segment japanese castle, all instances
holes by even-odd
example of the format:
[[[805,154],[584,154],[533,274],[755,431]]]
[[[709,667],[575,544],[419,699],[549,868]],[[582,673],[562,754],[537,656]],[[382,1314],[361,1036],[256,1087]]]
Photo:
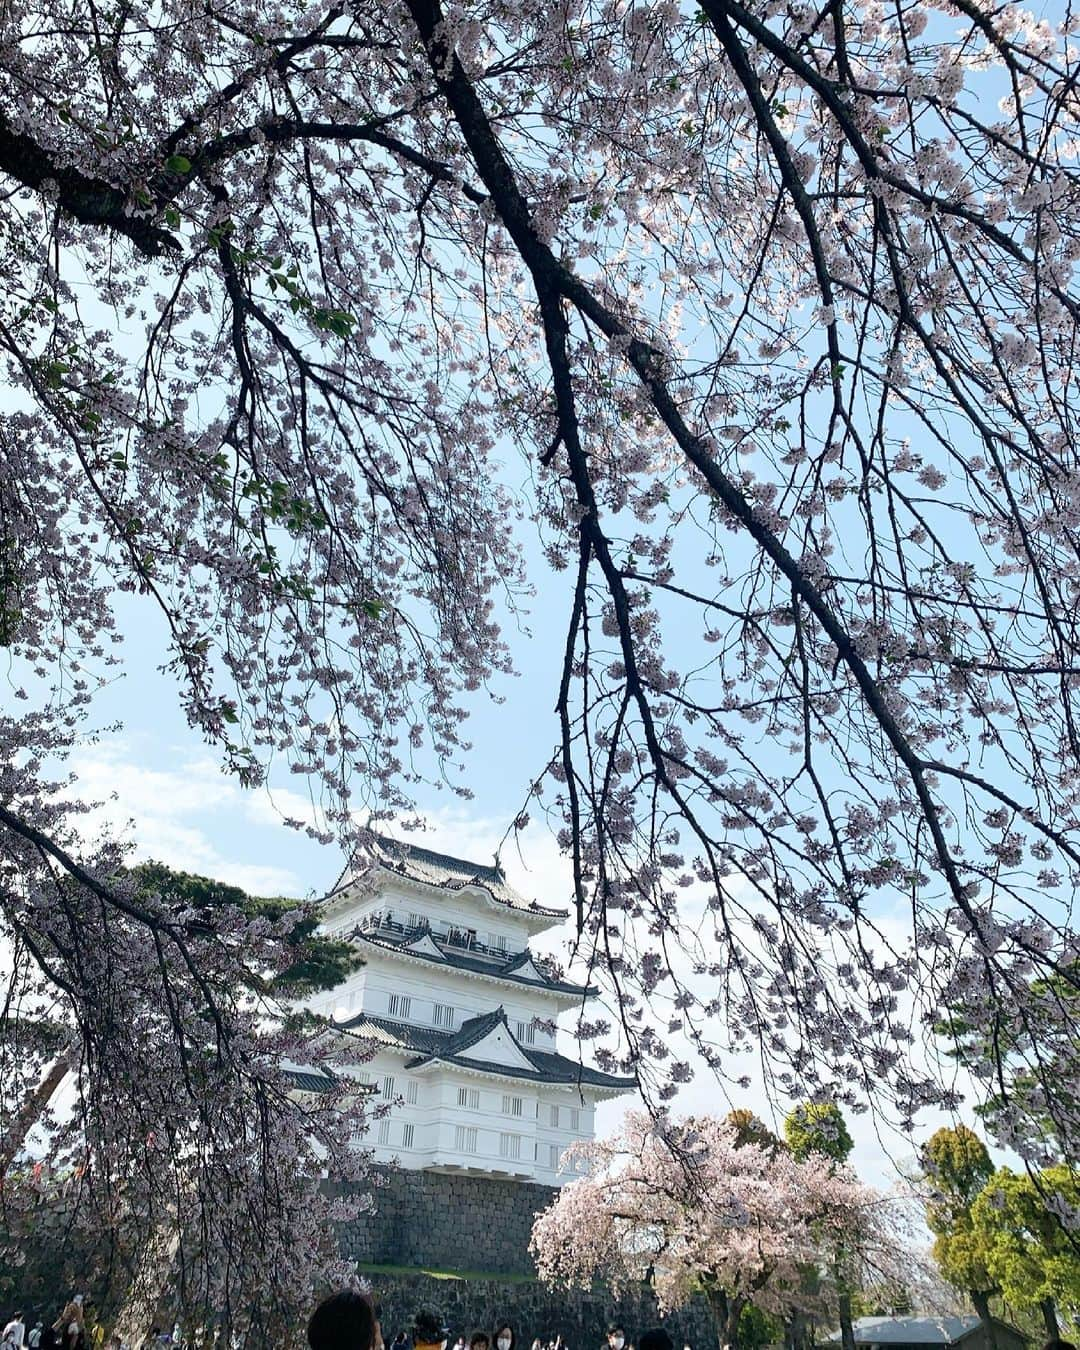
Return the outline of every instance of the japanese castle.
[[[566,919],[567,913],[526,901],[509,886],[499,867],[484,867],[414,845],[379,838],[347,870],[323,904],[322,932],[354,943],[364,962],[346,981],[311,1002],[312,1009],[330,1018],[337,1033],[357,1039],[365,1055],[349,1073],[394,1105],[365,1138],[377,1162],[395,1161],[404,1168],[489,1174],[555,1185],[571,1179],[561,1160],[569,1143],[592,1137],[595,1103],[631,1090],[635,1081],[600,1072],[556,1051],[555,1026],[558,1016],[582,1005],[596,990],[563,981],[529,949],[530,938]]]

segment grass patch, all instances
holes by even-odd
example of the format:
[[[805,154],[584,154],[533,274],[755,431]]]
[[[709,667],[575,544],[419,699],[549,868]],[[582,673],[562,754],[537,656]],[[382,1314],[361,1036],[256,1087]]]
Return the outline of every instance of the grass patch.
[[[448,1270],[367,1263],[360,1262],[357,1267],[363,1274],[401,1276],[406,1277],[420,1275],[441,1280],[484,1281],[495,1281],[508,1284],[521,1285],[533,1284],[537,1282],[536,1277],[529,1275],[483,1271]]]

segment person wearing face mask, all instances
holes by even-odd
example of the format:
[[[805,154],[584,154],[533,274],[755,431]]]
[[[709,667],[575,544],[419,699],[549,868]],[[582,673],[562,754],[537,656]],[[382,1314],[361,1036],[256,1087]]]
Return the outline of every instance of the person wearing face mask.
[[[497,1327],[494,1338],[495,1350],[514,1350],[516,1338],[513,1329],[509,1323],[504,1322]]]
[[[608,1328],[607,1337],[607,1344],[608,1350],[623,1350],[626,1345],[626,1339],[624,1330],[619,1324],[614,1324]]]

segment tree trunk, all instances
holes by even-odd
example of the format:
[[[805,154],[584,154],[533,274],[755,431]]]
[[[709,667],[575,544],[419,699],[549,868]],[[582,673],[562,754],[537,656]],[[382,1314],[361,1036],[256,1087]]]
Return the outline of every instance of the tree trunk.
[[[738,1325],[745,1300],[740,1297],[729,1298],[728,1294],[711,1279],[702,1280],[702,1285],[714,1322],[719,1350],[738,1350]]]
[[[842,1350],[855,1350],[855,1341],[853,1325],[851,1292],[847,1289],[842,1287],[838,1295],[838,1311],[840,1327]]]
[[[996,1331],[996,1326],[989,1307],[990,1291],[979,1291],[971,1290],[970,1296],[976,1312],[987,1334],[988,1343],[992,1350],[998,1350]]]
[[[22,1148],[28,1135],[43,1113],[72,1066],[77,1043],[74,1037],[48,1069],[38,1086],[15,1115],[9,1128],[0,1142],[0,1181],[6,1176],[8,1170]]]
[[[1040,1307],[1047,1337],[1051,1340],[1056,1340],[1060,1338],[1060,1330],[1057,1317],[1055,1303],[1052,1298],[1046,1298],[1040,1301]]]

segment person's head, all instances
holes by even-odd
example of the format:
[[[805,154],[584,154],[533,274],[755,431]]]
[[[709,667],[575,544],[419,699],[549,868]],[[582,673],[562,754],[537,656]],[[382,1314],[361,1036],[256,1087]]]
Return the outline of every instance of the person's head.
[[[471,1336],[469,1344],[470,1350],[490,1350],[490,1337],[485,1331],[475,1331]]]
[[[504,1321],[496,1327],[494,1339],[495,1343],[495,1350],[514,1350],[515,1340],[515,1335],[512,1327],[509,1323]]]
[[[608,1328],[607,1337],[608,1344],[612,1350],[622,1350],[626,1342],[625,1333],[621,1325],[613,1324]]]
[[[344,1290],[325,1299],[317,1306],[308,1324],[307,1337],[312,1350],[380,1350],[381,1344],[377,1312],[369,1295],[356,1290]]]
[[[415,1350],[421,1350],[421,1347],[439,1347],[445,1344],[450,1334],[440,1314],[432,1307],[424,1307],[419,1310],[414,1318],[412,1333],[412,1337]]]
[[[654,1328],[643,1333],[638,1343],[638,1350],[674,1350],[672,1339],[668,1332],[662,1328]]]

